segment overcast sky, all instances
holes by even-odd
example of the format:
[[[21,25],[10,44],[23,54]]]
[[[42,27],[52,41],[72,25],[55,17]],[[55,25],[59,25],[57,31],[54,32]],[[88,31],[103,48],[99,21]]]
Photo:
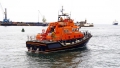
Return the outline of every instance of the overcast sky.
[[[63,12],[68,13],[72,12],[71,13],[71,18],[73,18],[75,22],[78,21],[82,21],[86,19],[88,23],[101,24],[99,23],[104,24],[112,24],[115,19],[119,22],[120,20],[120,0],[0,0],[0,20],[3,20],[4,17],[3,12],[6,7],[7,9],[8,19],[12,20],[11,21],[30,22],[28,21],[35,22],[42,21],[42,16],[46,16],[44,17],[48,20],[46,21],[49,22],[57,21],[58,11],[60,11],[62,5],[64,7],[65,11]],[[1,6],[2,4],[2,8]]]

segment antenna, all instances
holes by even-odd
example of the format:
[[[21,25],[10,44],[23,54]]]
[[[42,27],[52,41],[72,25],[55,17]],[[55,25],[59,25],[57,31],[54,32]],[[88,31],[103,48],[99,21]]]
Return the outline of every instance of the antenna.
[[[63,10],[64,10],[62,5],[61,13],[62,11],[62,16],[63,14]]]
[[[70,19],[71,17],[71,11],[70,13]]]

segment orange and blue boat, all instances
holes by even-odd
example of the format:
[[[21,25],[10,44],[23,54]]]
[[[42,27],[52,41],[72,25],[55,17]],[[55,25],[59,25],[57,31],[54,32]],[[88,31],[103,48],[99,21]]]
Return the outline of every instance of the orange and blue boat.
[[[62,14],[60,15],[58,15],[58,21],[56,22],[51,22],[48,26],[46,30],[44,30],[43,28],[42,33],[39,33],[37,34],[35,39],[33,41],[32,39],[27,41],[26,42],[26,46],[28,50],[28,51],[37,52],[44,53],[48,52],[52,52],[57,51],[70,49],[82,47],[85,47],[88,42],[92,36],[90,32],[86,31],[82,31],[78,30],[80,29],[80,27],[75,25],[73,20],[72,20],[68,14],[64,14],[63,11],[63,6],[62,9]]]

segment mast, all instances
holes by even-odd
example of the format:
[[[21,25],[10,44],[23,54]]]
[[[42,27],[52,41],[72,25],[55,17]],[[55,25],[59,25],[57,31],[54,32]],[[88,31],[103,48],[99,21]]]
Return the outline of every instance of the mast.
[[[62,16],[63,14],[63,10],[64,10],[62,5],[61,13],[62,11]]]
[[[63,15],[63,9],[64,11],[63,7],[63,5],[61,11],[62,15],[59,15],[59,11],[58,14],[58,22],[60,17],[61,16]]]

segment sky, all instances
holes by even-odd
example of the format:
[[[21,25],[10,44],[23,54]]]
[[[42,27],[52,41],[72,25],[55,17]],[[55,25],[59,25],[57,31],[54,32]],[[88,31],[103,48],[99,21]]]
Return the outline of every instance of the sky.
[[[37,21],[41,22],[44,15],[47,21],[48,22],[52,22],[57,21],[58,16],[58,12],[60,14],[61,7],[63,6],[64,12],[67,13],[71,13],[71,17],[74,21],[75,22],[80,21],[84,21],[86,19],[88,23],[101,24],[112,24],[114,20],[118,20],[116,21],[120,22],[120,0],[0,0],[0,21],[2,21],[4,17],[4,9],[7,8],[7,18],[11,20],[11,21],[28,22],[39,22]]]

